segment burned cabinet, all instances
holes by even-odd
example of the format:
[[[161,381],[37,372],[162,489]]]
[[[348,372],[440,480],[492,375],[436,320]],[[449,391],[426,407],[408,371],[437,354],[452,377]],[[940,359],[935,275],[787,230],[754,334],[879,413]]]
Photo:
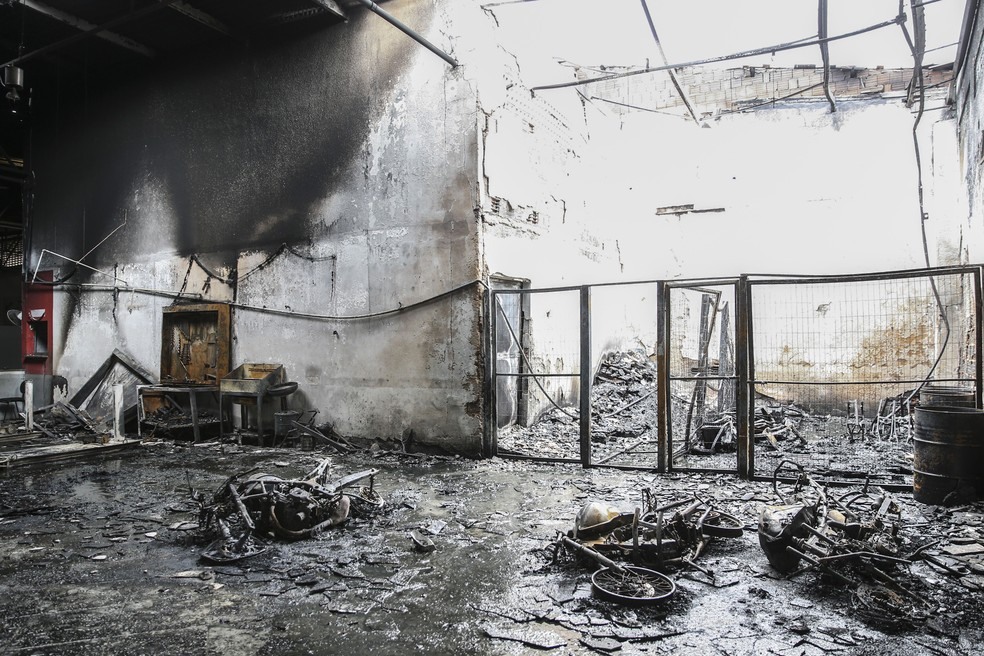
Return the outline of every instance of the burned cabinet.
[[[218,303],[174,305],[163,309],[160,378],[160,385],[139,386],[137,391],[139,399],[139,432],[148,429],[154,433],[176,437],[190,431],[195,441],[200,441],[204,429],[214,427],[218,431],[218,381],[231,370],[231,310],[229,305]]]
[[[194,304],[190,305],[174,305],[163,309],[162,325],[161,384],[193,384],[214,385],[231,370],[231,310],[228,304]]]

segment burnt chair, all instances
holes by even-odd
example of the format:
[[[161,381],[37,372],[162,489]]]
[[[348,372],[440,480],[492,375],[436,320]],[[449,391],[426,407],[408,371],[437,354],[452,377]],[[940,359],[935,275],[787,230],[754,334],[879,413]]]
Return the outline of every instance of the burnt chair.
[[[22,381],[19,387],[20,396],[8,397],[0,398],[0,407],[2,407],[2,417],[0,417],[0,422],[4,423],[17,420],[24,409],[24,392],[26,381]]]

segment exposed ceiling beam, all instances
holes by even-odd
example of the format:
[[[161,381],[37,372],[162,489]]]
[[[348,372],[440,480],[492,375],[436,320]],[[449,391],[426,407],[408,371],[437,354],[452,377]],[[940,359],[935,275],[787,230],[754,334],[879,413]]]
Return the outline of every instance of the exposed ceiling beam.
[[[98,26],[83,19],[72,15],[60,10],[32,0],[20,0],[22,5],[73,27],[84,32],[90,32],[98,29]],[[149,58],[157,56],[155,51],[125,36],[104,29],[95,32],[94,36],[130,50]]]
[[[347,16],[341,6],[334,0],[310,0],[315,4],[339,18],[347,21]]]
[[[53,43],[48,44],[27,53],[22,54],[15,58],[0,65],[0,67],[19,64],[34,58],[65,47],[83,39],[98,35],[107,30],[150,14],[174,4],[177,0],[159,0],[158,2],[130,12],[100,25]]]
[[[172,9],[185,16],[192,19],[213,30],[233,38],[239,38],[235,31],[229,26],[205,12],[182,1],[178,1],[171,5]]]
[[[282,24],[294,22],[326,14],[327,13],[347,21],[348,19],[346,13],[338,3],[333,0],[309,0],[313,6],[308,8],[282,12],[268,16],[266,19],[272,23]]]
[[[268,16],[266,20],[273,24],[286,24],[310,18],[324,13],[322,9],[313,7],[304,9],[282,12]]]

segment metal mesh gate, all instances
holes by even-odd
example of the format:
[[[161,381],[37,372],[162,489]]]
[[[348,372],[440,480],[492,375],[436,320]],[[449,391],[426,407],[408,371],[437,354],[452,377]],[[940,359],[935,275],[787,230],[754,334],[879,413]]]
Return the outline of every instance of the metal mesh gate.
[[[498,289],[491,292],[492,326],[494,357],[491,362],[494,394],[493,412],[494,430],[491,450],[492,454],[579,462],[581,458],[579,412],[581,357],[581,291],[578,287],[553,290]]]
[[[664,445],[668,455],[668,468],[672,470],[696,470],[737,471],[738,448],[736,338],[736,281],[707,281],[699,283],[668,283],[664,290],[662,310],[664,330],[665,374],[663,378],[668,388],[663,400],[666,429]]]
[[[981,406],[981,271],[976,266],[879,274],[831,277],[743,277],[736,279],[636,283],[532,290],[516,288],[491,290],[489,453],[569,461],[590,465],[736,472],[743,476],[770,477],[779,463],[790,460],[829,480],[871,479],[885,484],[911,482],[913,406],[945,391],[963,395],[971,405]]]
[[[590,394],[590,461],[593,465],[653,469],[658,467],[659,450],[656,349],[657,341],[657,314],[659,285],[655,281],[625,284],[597,285],[591,286],[589,312],[592,372]]]
[[[834,480],[866,478],[893,483],[906,483],[911,475],[913,405],[919,401],[918,389],[928,377],[933,384],[966,391],[972,401],[979,395],[980,363],[977,348],[980,326],[980,271],[974,268],[888,275],[823,278],[749,280],[750,314],[750,421],[754,436],[753,463],[755,476],[770,476],[781,461],[790,460]]]

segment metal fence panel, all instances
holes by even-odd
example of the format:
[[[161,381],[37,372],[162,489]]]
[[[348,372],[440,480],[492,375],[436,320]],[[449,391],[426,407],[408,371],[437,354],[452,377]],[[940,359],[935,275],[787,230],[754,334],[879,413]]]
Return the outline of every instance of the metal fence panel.
[[[499,455],[580,461],[579,397],[580,393],[580,291],[576,289],[558,290],[493,290],[491,296],[494,356],[493,360],[494,426],[493,453]]]
[[[658,426],[656,349],[657,333],[658,282],[641,282],[633,284],[592,286],[590,307],[591,369],[592,376],[590,426],[591,464],[601,466],[653,469],[658,467]]]
[[[914,273],[817,279],[751,280],[752,374],[755,476],[770,476],[780,461],[789,460],[834,479],[869,478],[902,485],[911,478],[911,409],[919,400],[918,389],[928,377],[935,384],[964,389],[974,398],[979,392],[978,378],[979,306],[979,269],[969,268],[934,274]]]
[[[698,284],[676,283],[667,285],[665,309],[668,328],[666,335],[666,372],[662,378],[668,386],[669,394],[664,397],[666,404],[667,439],[665,443],[669,470],[706,470],[736,472],[738,439],[737,405],[737,350],[736,333],[737,281],[711,281]]]
[[[977,266],[832,277],[743,277],[737,279],[635,283],[547,289],[499,289],[491,291],[491,452],[497,455],[567,460],[589,465],[734,472],[744,476],[769,477],[780,461],[791,460],[831,480],[869,478],[884,483],[911,483],[911,416],[920,389],[927,380],[981,404],[981,271]]]

